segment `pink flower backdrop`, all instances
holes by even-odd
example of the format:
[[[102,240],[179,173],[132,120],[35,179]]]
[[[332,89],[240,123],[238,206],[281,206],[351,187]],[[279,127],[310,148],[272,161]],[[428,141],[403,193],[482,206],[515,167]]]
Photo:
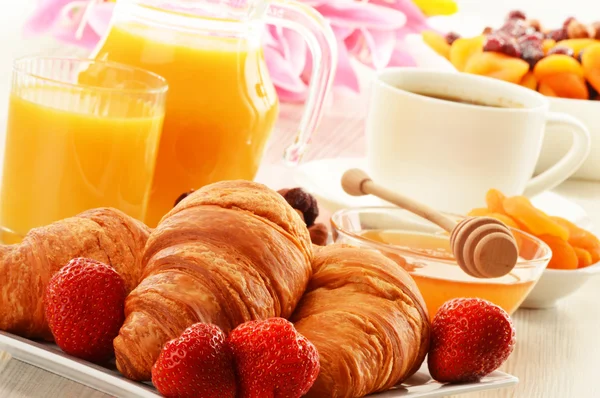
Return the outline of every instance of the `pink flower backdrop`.
[[[352,58],[376,70],[389,66],[413,66],[415,62],[406,50],[404,40],[405,35],[431,29],[428,25],[428,16],[453,14],[456,10],[455,0],[300,0],[312,6],[326,18],[332,27],[338,44],[338,59],[334,87],[344,87],[355,92],[359,91],[359,82],[351,63]],[[108,29],[113,9],[115,4],[113,0],[39,0],[39,5],[24,27],[26,36],[50,34],[60,41],[93,50]],[[265,29],[264,53],[271,77],[281,100],[288,102],[302,102],[307,94],[311,65],[308,48],[302,38],[293,31],[269,25]]]

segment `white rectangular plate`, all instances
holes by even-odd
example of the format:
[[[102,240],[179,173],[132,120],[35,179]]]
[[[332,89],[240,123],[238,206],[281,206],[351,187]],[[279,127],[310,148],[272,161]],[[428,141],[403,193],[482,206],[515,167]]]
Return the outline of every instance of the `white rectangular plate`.
[[[11,354],[14,358],[98,390],[113,396],[125,398],[154,398],[160,396],[150,383],[140,383],[131,381],[121,376],[115,368],[107,368],[84,361],[65,354],[54,344],[36,342],[0,331],[0,351],[5,351]],[[404,383],[387,392],[373,395],[378,398],[429,398],[501,388],[514,385],[519,381],[516,377],[497,371],[477,383],[453,385],[444,385],[432,380],[425,363],[419,371]]]

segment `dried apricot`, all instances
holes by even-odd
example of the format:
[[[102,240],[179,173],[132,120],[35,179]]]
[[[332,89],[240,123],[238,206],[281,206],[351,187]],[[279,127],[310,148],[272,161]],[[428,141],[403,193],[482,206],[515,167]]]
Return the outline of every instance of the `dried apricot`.
[[[485,38],[482,36],[477,36],[472,38],[460,38],[454,41],[450,49],[449,56],[450,61],[458,71],[464,71],[466,65],[469,59],[475,54],[483,52],[483,47]]]
[[[584,77],[583,69],[580,63],[572,57],[562,54],[553,54],[544,58],[537,63],[534,68],[534,73],[537,80],[541,81],[549,76],[560,73],[572,73],[582,78]]]
[[[573,248],[578,259],[578,268],[583,268],[593,264],[591,255],[587,250],[576,247]]]
[[[449,58],[450,50],[450,46],[446,41],[445,37],[436,32],[432,31],[422,31],[422,37],[423,41],[437,53],[443,57],[447,59]]]
[[[542,235],[548,235],[558,237],[566,242],[569,237],[569,230],[553,220],[546,214],[542,211],[534,207],[526,197],[522,196],[515,196],[504,199],[503,204],[505,212],[520,223],[526,226],[528,230],[537,236]]]
[[[515,58],[502,54],[494,52],[483,52],[472,55],[467,62],[464,71],[468,73],[486,76],[518,84],[529,70],[529,64],[521,59]]]
[[[547,54],[549,50],[555,46],[556,45],[556,41],[552,39],[544,39],[542,43],[542,47],[544,54]]]
[[[490,211],[496,213],[505,214],[503,205],[503,201],[507,198],[503,193],[496,189],[490,189],[486,194],[486,199],[485,197],[487,207]]]
[[[557,42],[557,46],[564,47],[572,49],[574,54],[578,54],[582,50],[597,42],[596,40],[589,38],[579,38],[577,39],[573,39],[563,40],[558,43]]]
[[[595,248],[587,250],[591,255],[592,259],[592,264],[596,264],[596,263],[600,262],[600,247],[596,248]]]
[[[486,216],[489,217],[494,218],[502,222],[507,226],[516,229],[520,229],[520,227],[516,222],[516,221],[509,216],[506,215],[501,213],[491,213]]]
[[[547,84],[543,81],[539,83],[538,88],[538,92],[543,95],[545,96],[552,97],[558,97],[557,93],[553,91],[553,89]]]
[[[573,223],[561,217],[552,216],[552,219],[556,222],[569,230],[569,243],[575,247],[586,249],[600,248],[600,241],[595,235],[588,231],[579,227]]]
[[[555,236],[547,235],[541,235],[537,237],[545,242],[549,246],[552,251],[552,257],[547,267],[553,269],[577,269],[579,262],[578,258],[574,249],[569,243]]]
[[[473,208],[467,215],[467,216],[472,217],[482,217],[487,216],[492,213],[488,208]]]
[[[589,91],[586,84],[585,79],[573,73],[568,72],[566,73],[559,73],[548,76],[542,79],[540,83],[542,83],[555,93],[559,97],[563,98],[580,99],[585,100],[589,99]]]
[[[584,71],[585,77],[593,88],[597,91],[600,91],[600,43],[598,43],[590,46],[584,51],[581,57],[582,65]]]
[[[536,79],[534,74],[530,71],[525,74],[520,83],[520,85],[529,88],[533,90],[537,90],[537,79]]]

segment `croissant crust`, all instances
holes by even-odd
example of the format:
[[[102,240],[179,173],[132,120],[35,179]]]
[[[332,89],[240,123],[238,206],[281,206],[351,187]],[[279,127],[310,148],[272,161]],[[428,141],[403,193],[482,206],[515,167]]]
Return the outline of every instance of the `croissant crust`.
[[[429,319],[423,299],[409,274],[392,261],[376,251],[333,245],[316,251],[313,263],[314,274],[307,289],[292,318],[298,331],[309,339],[318,349],[320,356],[321,371],[307,397],[353,398],[387,390],[414,374],[420,368],[428,349],[430,329]]]

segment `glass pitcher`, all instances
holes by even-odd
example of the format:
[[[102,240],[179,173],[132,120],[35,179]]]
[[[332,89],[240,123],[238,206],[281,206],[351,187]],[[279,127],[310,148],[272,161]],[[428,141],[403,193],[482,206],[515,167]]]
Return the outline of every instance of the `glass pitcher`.
[[[304,116],[294,143],[285,151],[285,160],[292,164],[298,162],[309,139],[320,119],[324,99],[333,81],[336,45],[332,30],[321,15],[310,6],[291,0],[117,0],[109,32],[94,54],[95,58],[138,66],[165,77],[169,85],[165,118],[146,222],[150,226],[155,226],[182,193],[223,179],[254,179],[268,139],[278,114],[278,100],[263,57],[261,39],[265,22],[297,30],[306,40],[312,56],[312,78]]]

